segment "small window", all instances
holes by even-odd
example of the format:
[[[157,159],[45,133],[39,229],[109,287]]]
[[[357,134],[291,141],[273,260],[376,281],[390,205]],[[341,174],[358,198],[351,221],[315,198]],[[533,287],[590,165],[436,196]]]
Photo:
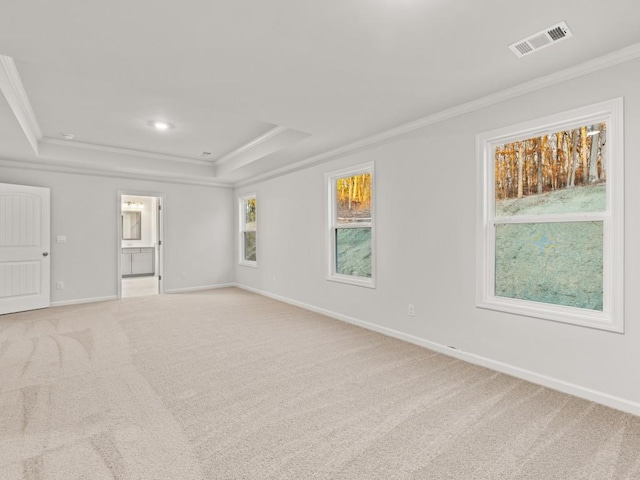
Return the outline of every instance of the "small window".
[[[240,264],[255,267],[257,266],[257,223],[256,194],[240,198],[239,206],[240,218]]]
[[[623,177],[622,100],[618,99],[478,136],[479,176],[478,252],[477,305],[481,307],[614,331],[623,332]]]
[[[328,232],[329,280],[370,287],[375,287],[375,272],[373,205],[373,164],[366,164],[355,168],[327,174],[328,194],[329,203]]]

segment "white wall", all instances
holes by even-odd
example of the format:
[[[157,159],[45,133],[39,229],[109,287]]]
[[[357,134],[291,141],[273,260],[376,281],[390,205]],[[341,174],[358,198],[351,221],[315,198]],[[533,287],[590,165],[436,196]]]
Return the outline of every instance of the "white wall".
[[[51,189],[51,257],[52,303],[68,302],[117,296],[117,259],[119,243],[116,226],[120,221],[118,207],[118,191],[165,193],[164,217],[165,227],[164,243],[165,247],[163,280],[165,291],[231,283],[234,278],[233,263],[230,253],[233,248],[233,197],[230,189],[90,176],[0,167],[0,182],[47,187]],[[66,235],[67,243],[54,243],[57,235]],[[65,290],[55,290],[56,281],[64,281]],[[186,280],[179,279],[182,272],[187,274]]]
[[[474,355],[477,361],[640,414],[640,383],[638,376],[640,361],[640,258],[640,178],[640,60],[635,60],[431,126],[388,143],[312,168],[237,189],[235,196],[256,191],[258,202],[258,269],[236,266],[238,283],[245,286],[371,324],[377,328],[424,343],[432,342]],[[476,134],[481,132],[620,96],[625,98],[626,199],[626,330],[625,335],[475,308]],[[326,281],[324,172],[369,161],[376,161],[377,289],[370,289]],[[415,304],[416,318],[407,316],[407,303]]]

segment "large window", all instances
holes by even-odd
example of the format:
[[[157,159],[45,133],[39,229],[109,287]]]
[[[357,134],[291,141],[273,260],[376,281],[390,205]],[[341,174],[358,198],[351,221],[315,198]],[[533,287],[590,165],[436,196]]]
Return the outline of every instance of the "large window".
[[[367,164],[353,168],[327,174],[329,207],[328,224],[328,240],[329,272],[328,279],[363,286],[374,287],[374,256],[373,188],[373,164]]]
[[[240,224],[240,264],[250,266],[257,266],[257,221],[256,194],[241,197],[239,200]]]
[[[615,331],[623,332],[623,178],[622,99],[617,99],[478,136],[479,175],[478,252],[477,305],[482,307]]]

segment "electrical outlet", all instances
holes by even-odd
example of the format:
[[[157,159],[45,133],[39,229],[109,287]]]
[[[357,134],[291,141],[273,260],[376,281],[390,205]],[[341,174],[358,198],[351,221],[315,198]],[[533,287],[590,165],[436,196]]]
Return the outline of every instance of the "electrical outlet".
[[[414,304],[408,304],[408,315],[412,317],[416,316],[415,315],[415,308]]]
[[[180,277],[181,280],[186,280],[187,278],[187,273],[185,272],[181,272]]]
[[[64,289],[64,283],[63,281],[60,281],[56,282],[56,288],[57,290],[61,290]]]

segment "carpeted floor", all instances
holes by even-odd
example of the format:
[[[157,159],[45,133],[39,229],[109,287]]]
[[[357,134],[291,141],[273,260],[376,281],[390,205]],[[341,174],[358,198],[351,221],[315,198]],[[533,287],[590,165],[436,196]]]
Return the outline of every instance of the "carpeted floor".
[[[235,288],[179,295],[156,296],[49,309],[0,317],[0,479],[122,480],[261,479],[563,479],[640,479],[640,418],[541,387]]]

